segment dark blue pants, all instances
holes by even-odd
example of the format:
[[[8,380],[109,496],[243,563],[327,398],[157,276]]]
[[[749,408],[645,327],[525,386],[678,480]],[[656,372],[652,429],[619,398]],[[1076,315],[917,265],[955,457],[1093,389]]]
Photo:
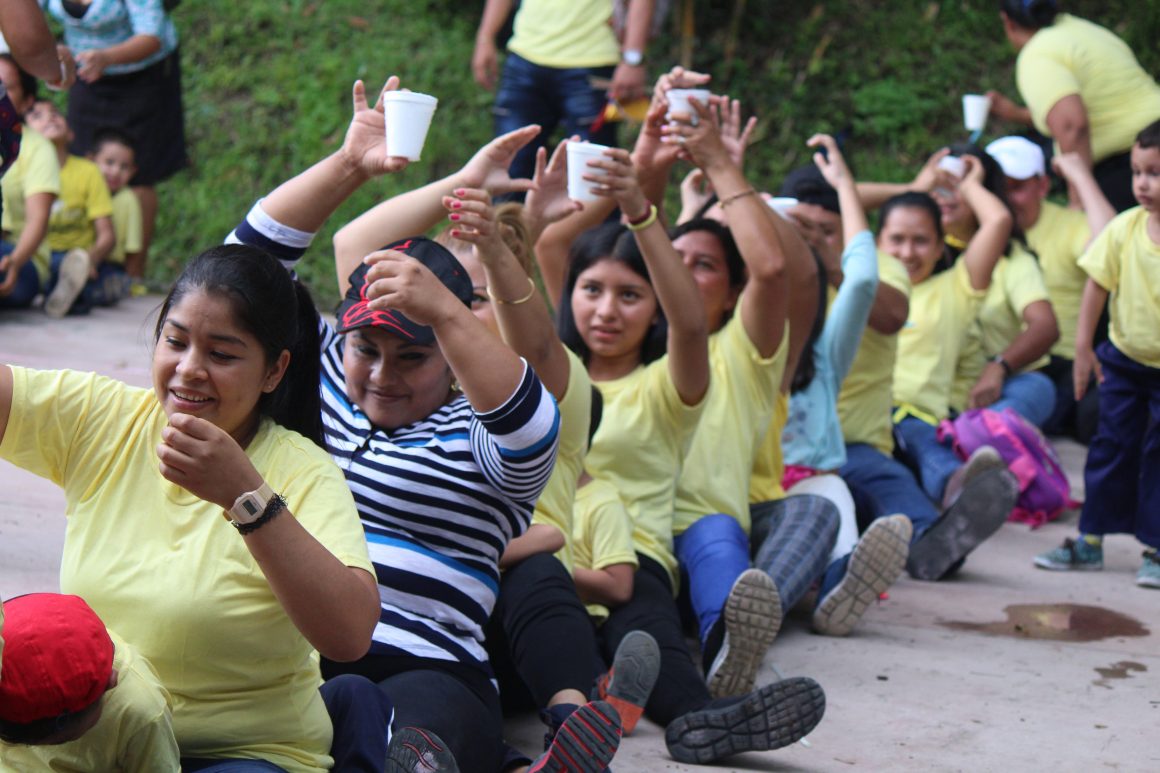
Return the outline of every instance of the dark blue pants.
[[[1097,535],[1116,533],[1134,534],[1138,540],[1151,547],[1160,547],[1160,369],[1147,367],[1126,356],[1108,340],[1096,349],[1105,379],[1099,387],[1100,412],[1096,433],[1090,445],[1085,470],[1085,501],[1079,525],[1082,533]]]
[[[853,495],[861,517],[864,509],[869,509],[867,521],[864,527],[860,516],[860,526],[864,528],[875,519],[899,513],[908,516],[914,527],[912,542],[920,537],[938,518],[940,512],[919,485],[911,471],[903,464],[866,443],[847,444],[847,461],[839,471],[840,476],[845,480]]]
[[[375,683],[364,677],[345,673],[326,682],[319,688],[333,725],[333,736],[331,754],[334,760],[334,770],[355,773],[381,773],[385,762],[392,729],[393,711],[389,698]]]
[[[543,128],[538,137],[518,152],[509,170],[511,178],[531,178],[534,171],[534,161],[537,148],[546,145],[556,127],[562,127],[565,137],[579,135],[582,139],[605,145],[615,145],[615,124],[606,124],[595,134],[589,132],[593,122],[602,112],[606,104],[606,91],[590,85],[592,77],[610,79],[614,67],[578,68],[556,68],[539,66],[509,51],[506,57],[494,106],[495,131],[497,136],[531,124],[538,124]]]
[[[41,290],[39,274],[34,264],[34,260],[30,259],[21,268],[12,292],[5,296],[0,296],[0,309],[7,308],[26,308],[30,306],[34,298]],[[15,245],[8,242],[0,242],[0,256],[6,256],[12,252]],[[0,281],[5,278],[7,272],[0,272]]]

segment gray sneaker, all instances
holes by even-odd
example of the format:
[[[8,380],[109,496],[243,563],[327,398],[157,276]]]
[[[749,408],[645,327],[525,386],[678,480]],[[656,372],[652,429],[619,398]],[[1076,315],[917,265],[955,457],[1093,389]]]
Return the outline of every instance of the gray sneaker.
[[[779,594],[771,578],[763,571],[755,568],[744,571],[734,583],[721,614],[725,630],[723,642],[706,675],[710,695],[715,698],[744,695],[753,689],[761,662],[779,632],[782,621],[782,606]]]
[[[1006,469],[993,468],[982,472],[965,484],[961,493],[955,501],[939,518],[911,547],[906,566],[909,573],[915,579],[933,581],[941,578],[970,552],[996,532],[1007,519],[1018,497],[1018,484],[1014,476]]]
[[[91,265],[90,257],[85,250],[77,248],[69,251],[63,258],[59,267],[57,282],[51,293],[47,296],[44,306],[45,311],[50,317],[61,318],[66,315],[88,282]]]
[[[906,564],[913,527],[908,517],[897,514],[875,520],[863,535],[852,552],[845,575],[840,582],[819,601],[813,614],[812,623],[814,630],[822,635],[845,636],[850,632],[871,604],[898,579]]]
[[[795,677],[762,687],[739,699],[714,701],[709,707],[680,716],[668,725],[665,732],[666,746],[674,759],[682,763],[707,764],[744,752],[770,750],[784,747],[804,737],[820,722],[825,710],[825,697],[822,688],[811,678]]]

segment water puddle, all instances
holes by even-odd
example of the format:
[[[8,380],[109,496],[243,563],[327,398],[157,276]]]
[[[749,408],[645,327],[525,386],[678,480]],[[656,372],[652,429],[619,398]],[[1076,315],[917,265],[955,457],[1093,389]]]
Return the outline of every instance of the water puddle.
[[[1093,669],[1102,677],[1093,681],[1091,684],[1109,689],[1113,689],[1110,680],[1118,680],[1131,678],[1131,672],[1138,672],[1143,673],[1148,671],[1147,666],[1138,662],[1128,661],[1121,661],[1104,668],[1098,668]]]
[[[983,623],[953,621],[941,623],[947,628],[1024,639],[1077,642],[1091,642],[1110,638],[1148,636],[1151,631],[1139,621],[1116,611],[1094,606],[1061,603],[1057,604],[1033,604],[1011,605],[1005,608],[1006,620]]]

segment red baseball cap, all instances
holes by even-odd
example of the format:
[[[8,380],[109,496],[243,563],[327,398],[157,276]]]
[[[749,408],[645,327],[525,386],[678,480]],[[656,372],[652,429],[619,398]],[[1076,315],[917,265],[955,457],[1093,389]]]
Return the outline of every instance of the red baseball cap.
[[[46,593],[21,595],[3,603],[3,632],[4,642],[2,668],[0,672],[0,720],[23,724],[83,710],[93,704],[106,690],[112,670],[114,645],[103,622],[84,600],[77,596]]]

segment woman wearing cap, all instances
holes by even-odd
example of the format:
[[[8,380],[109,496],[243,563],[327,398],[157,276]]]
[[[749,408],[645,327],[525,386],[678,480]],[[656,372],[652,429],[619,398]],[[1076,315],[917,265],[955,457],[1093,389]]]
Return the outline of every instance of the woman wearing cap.
[[[308,295],[268,253],[250,247],[229,244],[205,251],[189,263],[162,304],[154,335],[151,391],[96,375],[0,366],[0,457],[63,486],[68,520],[61,574],[61,590],[83,596],[106,623],[148,659],[172,697],[174,730],[187,771],[242,760],[265,769],[305,773],[331,768],[332,723],[318,689],[320,673],[314,651],[336,660],[355,660],[367,652],[378,616],[374,574],[350,491],[323,448],[319,408],[317,313]]]
[[[501,766],[502,715],[483,640],[483,629],[495,603],[499,582],[499,559],[509,541],[526,531],[535,503],[553,468],[558,430],[557,406],[531,369],[471,314],[472,284],[465,270],[443,246],[421,237],[402,239],[362,259],[337,261],[343,296],[336,328],[319,318],[324,430],[328,447],[354,493],[379,581],[380,615],[369,655],[350,665],[324,663],[324,674],[357,673],[376,681],[395,706],[397,723],[432,729],[446,742],[462,770],[490,773]],[[354,150],[331,155],[261,199],[229,238],[243,242],[269,244],[286,262],[300,258],[317,230],[342,202],[373,175],[394,169],[401,160],[385,158],[382,104],[369,111],[364,100],[351,125],[363,140]],[[557,769],[559,757],[583,753],[602,768],[619,744],[620,722],[607,704],[597,703],[580,708],[532,770]],[[487,152],[509,158],[530,136],[515,131],[492,142]],[[464,187],[479,187],[493,171],[491,162],[465,168]],[[438,196],[430,205],[443,212]]]
[[[1119,212],[1136,205],[1131,189],[1130,150],[1137,132],[1160,117],[1160,86],[1142,69],[1128,46],[1110,30],[1069,14],[1060,14],[1057,0],[1000,0],[999,9],[1006,37],[1018,53],[1016,61],[1016,86],[1027,107],[1021,108],[1000,93],[991,92],[993,114],[1002,119],[1025,124],[1054,139],[1057,153],[1078,153],[1090,168],[1108,199]],[[1069,197],[1073,205],[1079,206],[1078,193],[1069,184]]]

